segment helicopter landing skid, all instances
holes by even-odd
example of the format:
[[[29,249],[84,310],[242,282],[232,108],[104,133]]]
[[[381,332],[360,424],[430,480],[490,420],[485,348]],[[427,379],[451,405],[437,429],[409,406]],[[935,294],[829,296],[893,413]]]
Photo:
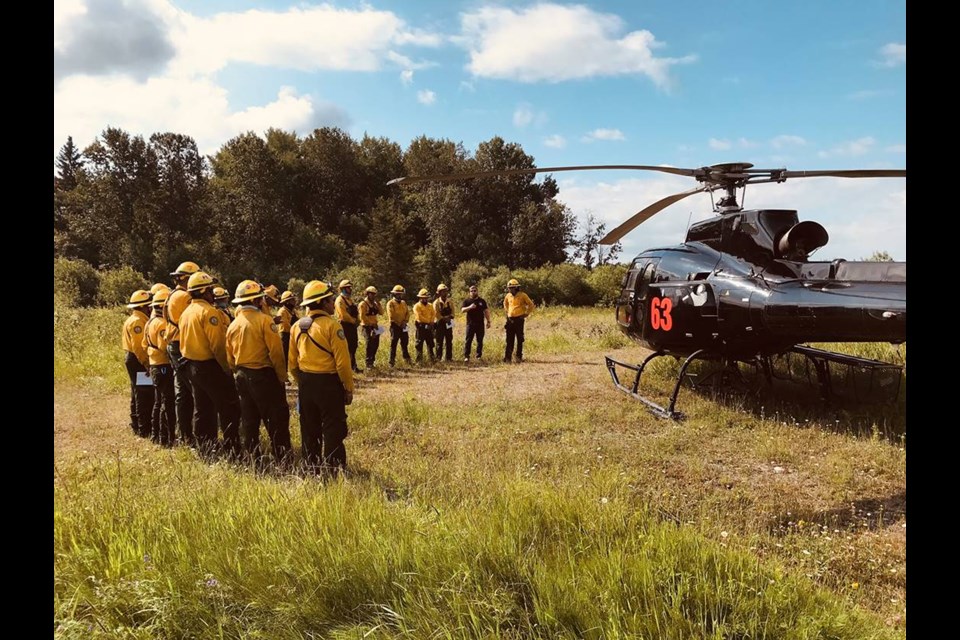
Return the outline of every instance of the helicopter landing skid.
[[[686,358],[681,366],[668,406],[664,407],[639,394],[640,379],[645,368],[654,359],[661,356],[673,355],[662,351],[658,351],[646,357],[640,365],[633,365],[617,361],[605,355],[605,363],[614,384],[617,388],[646,405],[653,413],[659,417],[675,420],[682,420],[684,416],[681,412],[676,411],[675,407],[680,388],[687,369],[692,362],[696,359],[709,356],[708,350],[702,349],[696,351]],[[617,366],[637,372],[632,384],[628,387],[622,383],[616,370]]]

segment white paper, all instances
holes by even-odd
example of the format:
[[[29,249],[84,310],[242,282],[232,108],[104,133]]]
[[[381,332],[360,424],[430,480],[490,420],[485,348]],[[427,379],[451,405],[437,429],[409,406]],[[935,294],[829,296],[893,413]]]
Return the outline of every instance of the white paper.
[[[454,321],[453,320],[449,320],[446,325],[447,330],[448,329],[452,329],[454,325]]]
[[[376,328],[376,332],[375,332],[377,336],[383,335],[386,331],[386,327],[384,326],[379,326]]]
[[[136,372],[136,386],[152,386],[152,381],[148,374],[144,371]]]
[[[402,331],[405,333],[409,332],[408,331],[408,327],[409,326],[405,325],[402,327]]]

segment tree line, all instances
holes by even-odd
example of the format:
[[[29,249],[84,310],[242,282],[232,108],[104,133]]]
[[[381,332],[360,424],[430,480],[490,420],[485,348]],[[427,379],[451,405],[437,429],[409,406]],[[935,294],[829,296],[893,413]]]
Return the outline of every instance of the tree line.
[[[184,260],[193,260],[229,284],[248,278],[281,284],[293,278],[311,279],[321,274],[357,272],[381,287],[399,282],[415,288],[449,281],[458,265],[470,260],[487,269],[532,269],[580,257],[590,266],[613,261],[617,253],[598,255],[595,240],[604,230],[591,218],[583,236],[578,238],[575,216],[558,198],[558,183],[549,175],[537,183],[533,174],[397,187],[386,183],[397,176],[535,168],[534,159],[518,144],[494,136],[470,154],[462,144],[420,135],[405,148],[386,138],[366,135],[357,141],[339,128],[323,127],[305,136],[273,128],[261,136],[249,131],[230,139],[213,156],[202,156],[190,135],[157,132],[146,139],[110,126],[81,152],[69,137],[57,156],[54,180],[54,249],[56,258],[85,261],[97,270],[133,269],[151,281],[166,280],[171,269]]]

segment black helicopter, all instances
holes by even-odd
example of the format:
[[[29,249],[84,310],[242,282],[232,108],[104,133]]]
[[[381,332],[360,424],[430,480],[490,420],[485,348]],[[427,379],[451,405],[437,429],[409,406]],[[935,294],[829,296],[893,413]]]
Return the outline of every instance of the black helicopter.
[[[884,363],[806,346],[806,342],[904,342],[906,338],[906,262],[809,261],[809,254],[825,245],[830,237],[822,225],[812,221],[800,221],[796,210],[778,209],[744,210],[737,202],[737,190],[752,184],[806,177],[870,178],[907,176],[905,170],[845,170],[789,171],[785,169],[754,169],[751,163],[725,163],[694,169],[640,165],[599,165],[474,172],[450,175],[397,178],[391,184],[592,169],[630,169],[662,172],[695,178],[701,186],[663,198],[638,212],[601,239],[599,244],[612,244],[659,211],[693,194],[724,192],[714,203],[715,217],[692,224],[682,245],[646,249],[633,260],[623,282],[615,313],[617,325],[627,335],[653,351],[641,364],[633,365],[605,358],[613,383],[663,417],[681,418],[674,405],[690,364],[696,360],[720,361],[722,381],[737,373],[737,363],[753,364],[772,382],[774,358],[791,352],[809,360],[824,397],[832,393],[830,363],[856,367],[871,374],[896,367],[896,384],[899,391],[900,368]],[[684,357],[669,404],[664,407],[638,393],[641,375],[651,360],[665,356]],[[617,366],[636,372],[629,387],[620,381]]]

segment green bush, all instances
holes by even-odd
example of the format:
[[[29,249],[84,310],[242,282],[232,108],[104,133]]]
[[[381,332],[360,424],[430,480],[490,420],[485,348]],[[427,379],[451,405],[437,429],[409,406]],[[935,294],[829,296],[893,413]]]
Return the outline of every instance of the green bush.
[[[508,268],[504,266],[500,266],[495,269],[490,276],[483,279],[478,285],[479,293],[487,302],[491,309],[495,309],[502,306],[503,300],[506,293],[506,284],[512,276]]]
[[[533,271],[531,275],[538,284],[543,292],[543,301],[547,304],[560,304],[574,306],[592,306],[596,301],[596,296],[587,281],[590,271],[583,265],[564,263],[563,264],[541,267]]]
[[[459,264],[453,272],[450,284],[451,296],[458,300],[461,296],[465,299],[468,295],[469,287],[473,285],[479,286],[482,281],[493,274],[493,270],[485,266],[478,261],[474,260],[469,260]]]
[[[302,300],[303,291],[306,285],[306,281],[300,278],[294,277],[288,280],[286,287],[286,289],[292,291],[296,295],[298,300]]]
[[[358,265],[351,265],[338,272],[331,280],[331,281],[336,288],[341,280],[346,279],[351,281],[353,288],[353,292],[355,296],[360,293],[368,286],[374,285],[374,275],[372,269]]]
[[[610,307],[614,305],[620,294],[624,277],[629,269],[628,265],[620,264],[596,266],[588,275],[586,281],[593,293],[596,306]]]
[[[100,273],[100,283],[96,301],[102,306],[115,306],[127,303],[132,293],[140,289],[149,289],[149,285],[145,277],[131,267],[126,265],[120,268],[105,270]]]
[[[54,259],[54,298],[56,302],[70,306],[89,306],[95,303],[99,287],[100,276],[92,266],[83,260],[59,257]]]

